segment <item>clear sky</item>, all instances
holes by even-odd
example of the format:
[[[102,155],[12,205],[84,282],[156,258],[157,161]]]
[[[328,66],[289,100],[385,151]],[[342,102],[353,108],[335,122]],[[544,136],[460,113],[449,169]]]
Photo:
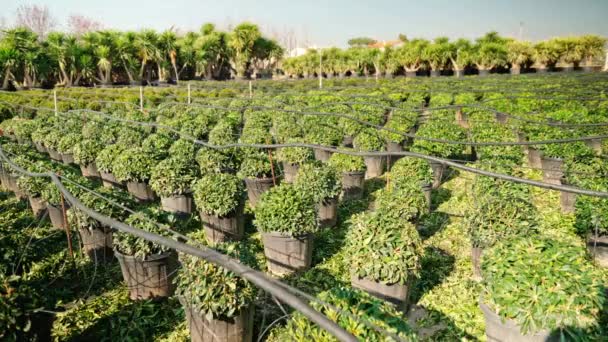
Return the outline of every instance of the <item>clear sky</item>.
[[[443,34],[451,38],[474,38],[490,30],[495,30],[504,35],[520,38],[520,23],[523,23],[523,39],[536,40],[558,35],[592,33],[608,36],[608,0],[368,0],[309,0],[305,1],[269,0],[171,0],[167,1],[139,0],[0,0],[0,15],[10,23],[18,6],[22,4],[47,5],[52,13],[62,24],[70,14],[80,14],[101,21],[106,28],[127,29],[153,28],[161,31],[172,26],[185,30],[196,30],[204,22],[214,22],[221,27],[247,20],[257,23],[267,32],[275,31],[280,34],[290,29],[294,31],[299,41],[322,46],[344,46],[350,37],[367,36],[380,40],[394,40],[400,32],[410,37],[432,38]]]

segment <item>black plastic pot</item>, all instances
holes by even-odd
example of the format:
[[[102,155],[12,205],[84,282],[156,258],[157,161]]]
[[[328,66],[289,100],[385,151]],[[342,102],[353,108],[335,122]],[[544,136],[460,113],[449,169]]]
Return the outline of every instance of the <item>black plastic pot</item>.
[[[602,267],[608,268],[608,236],[591,236],[587,241],[587,247],[589,251],[594,258],[597,264]]]
[[[545,67],[541,67],[536,69],[536,73],[543,74],[548,73],[549,69]]]
[[[562,71],[567,73],[575,71],[574,70],[574,66],[565,66],[567,67],[563,67],[562,70]]]
[[[189,327],[191,342],[251,342],[253,334],[253,321],[255,309],[253,305],[241,310],[239,314],[230,318],[216,318],[209,320],[206,318],[205,314],[197,311],[188,304],[184,298],[179,298],[184,309]]]
[[[115,255],[119,261],[123,277],[128,287],[131,300],[143,300],[157,298],[170,297],[174,291],[173,279],[178,265],[176,252],[172,251],[161,254],[152,255],[144,260],[140,258],[121,254],[118,250],[114,250]]]
[[[568,192],[566,191],[560,191],[560,202],[561,212],[565,214],[570,214],[575,212],[575,207],[577,196],[575,193]],[[564,185],[570,185],[564,176],[560,182]]]
[[[521,69],[519,68],[511,67],[510,70],[510,74],[513,75],[520,75],[521,73]]]
[[[43,153],[47,153],[47,150],[42,143],[34,143],[35,148],[38,152]]]
[[[345,147],[353,147],[353,143],[354,139],[353,136],[344,136],[342,144]]]
[[[406,312],[408,307],[409,292],[410,288],[409,283],[404,285],[396,284],[386,284],[372,280],[361,278],[351,272],[351,283],[352,287],[360,289],[376,297],[396,305],[399,310]]]
[[[84,252],[87,254],[91,261],[100,263],[112,261],[113,257],[112,230],[106,227],[96,227],[92,228],[80,228],[79,233],[82,243]]]
[[[102,180],[103,186],[107,188],[111,188],[120,189],[125,187],[125,184],[124,184],[116,179],[112,173],[102,171],[100,174]]]
[[[406,71],[405,74],[406,77],[409,78],[415,78],[417,73],[416,71]]]
[[[541,160],[542,152],[535,148],[529,145],[528,150],[528,163],[530,167],[540,169],[538,168],[542,168],[542,164]]]
[[[561,185],[561,181],[564,175],[563,168],[563,159],[559,158],[555,158],[543,156],[541,159],[542,163],[543,175],[543,181],[550,184]]]
[[[161,197],[161,204],[162,210],[180,215],[188,215],[192,213],[192,197],[188,194],[183,194],[181,195],[176,195],[168,197]]]
[[[127,182],[127,186],[128,192],[132,194],[139,202],[149,202],[154,201],[156,197],[152,189],[147,183],[143,182],[135,182]]]
[[[332,154],[332,152],[316,149],[315,148],[314,153],[315,159],[320,161],[324,162],[328,161]]]
[[[250,206],[255,207],[261,195],[272,187],[274,186],[274,182],[272,178],[245,178],[245,182]]]
[[[425,184],[421,184],[421,187],[425,197],[427,204],[427,211],[431,213],[432,207],[431,208],[432,202],[432,183],[427,183]]]
[[[50,220],[53,228],[62,230],[65,229],[65,222],[62,209],[61,206],[56,206],[48,203],[47,202],[46,207],[48,211]]]
[[[465,74],[465,70],[455,70],[454,72],[454,76],[459,78],[464,76]]]
[[[31,196],[27,196],[34,216],[39,219],[42,218],[47,211],[47,207],[45,201],[39,196],[35,197]]]
[[[385,157],[379,156],[372,156],[368,157],[364,157],[364,161],[366,166],[365,179],[369,179],[374,178],[381,176],[384,172],[386,161]]]
[[[294,164],[283,162],[283,165],[284,179],[286,183],[293,183],[300,167],[298,164]]]
[[[264,252],[267,259],[267,265],[270,273],[279,276],[287,275],[310,268],[312,262],[313,240],[313,236],[310,234],[294,237],[276,232],[262,233],[262,240],[264,247]]]
[[[66,165],[74,164],[74,160],[73,155],[72,153],[60,153],[62,162]]]
[[[62,157],[60,153],[54,149],[51,148],[47,148],[47,150],[49,154],[49,156],[52,160],[61,162],[62,161]]]
[[[433,181],[432,188],[435,189],[440,188],[438,187],[442,184],[443,176],[443,175],[447,167],[444,165],[438,162],[433,161],[429,161],[429,163],[431,167],[433,175]]]
[[[518,325],[513,320],[504,320],[485,304],[480,301],[480,307],[484,315],[486,326],[486,334],[488,342],[548,342],[559,341],[559,334],[552,334],[548,331],[543,331],[533,334],[523,335],[520,330]]]
[[[439,70],[431,70],[430,73],[430,77],[439,77],[441,73],[441,71]]]
[[[472,267],[473,274],[475,279],[480,280],[482,279],[481,268],[481,258],[483,253],[483,249],[479,247],[472,247],[471,253]]]
[[[94,162],[85,166],[81,165],[80,167],[82,175],[85,177],[93,179],[99,179],[101,176],[97,168],[95,163]]]
[[[243,206],[241,205],[234,211],[225,216],[218,216],[206,213],[201,211],[200,214],[201,219],[207,240],[214,243],[220,243],[232,240],[241,240],[244,235],[244,225]]]
[[[588,73],[596,71],[594,70],[596,69],[592,66],[591,66],[586,65],[582,67],[583,72],[587,72]]]
[[[365,176],[365,172],[361,171],[357,172],[342,172],[342,191],[344,199],[360,199],[363,195],[363,185]]]
[[[400,142],[389,141],[387,144],[387,152],[402,152],[403,150],[403,146]],[[403,157],[401,156],[390,156],[389,159],[390,165],[391,165],[401,158]]]
[[[484,77],[489,75],[490,74],[490,70],[488,70],[480,69],[479,71],[478,69],[478,74],[480,77]]]
[[[497,122],[498,123],[503,124],[507,123],[508,117],[505,113],[499,112],[495,112],[495,119]]]
[[[602,144],[602,140],[600,139],[593,139],[591,140],[587,140],[585,141],[586,145],[592,149],[593,149],[596,154],[596,155],[600,155],[603,153]]]
[[[338,198],[330,198],[332,199],[327,199],[321,202],[318,206],[317,210],[319,223],[320,227],[325,228],[330,228],[335,226],[337,222],[338,206]]]

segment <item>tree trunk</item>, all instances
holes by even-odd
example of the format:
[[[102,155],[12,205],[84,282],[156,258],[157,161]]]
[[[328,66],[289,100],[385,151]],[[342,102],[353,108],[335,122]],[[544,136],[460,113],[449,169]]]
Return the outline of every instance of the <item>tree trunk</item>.
[[[7,90],[8,88],[9,83],[11,79],[11,73],[10,68],[7,68],[5,72],[5,76],[3,82],[2,89]]]

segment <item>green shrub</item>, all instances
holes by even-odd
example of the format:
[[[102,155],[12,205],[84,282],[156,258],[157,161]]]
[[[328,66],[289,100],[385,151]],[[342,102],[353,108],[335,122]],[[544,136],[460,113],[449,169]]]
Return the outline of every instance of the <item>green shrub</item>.
[[[312,194],[312,195],[317,203],[333,198],[337,198],[341,192],[341,179],[335,169],[329,166],[319,162],[314,162],[301,165],[293,184],[303,192]]]
[[[63,135],[61,132],[55,129],[51,129],[46,135],[44,139],[44,146],[48,148],[56,150],[61,139],[62,139]]]
[[[241,178],[267,178],[272,176],[272,167],[275,171],[277,170],[276,159],[273,159],[273,165],[271,166],[268,154],[265,152],[257,150],[252,150],[244,154],[244,158],[242,162],[238,173]]]
[[[379,211],[370,213],[360,214],[353,219],[353,225],[347,237],[348,244],[347,262],[353,273],[359,277],[387,284],[407,284],[409,279],[419,276],[423,252],[422,243],[414,225],[403,219],[384,215]]]
[[[283,184],[272,188],[263,194],[260,199],[255,208],[255,219],[254,223],[259,231],[264,232],[278,232],[296,236],[316,232],[318,229],[317,218],[314,199],[309,195],[289,184]]]
[[[416,336],[398,311],[391,305],[362,291],[344,287],[336,287],[318,295],[319,299],[341,310],[337,311],[329,306],[313,301],[311,305],[317,310],[324,314],[361,341],[377,342],[394,340],[377,330],[361,322],[361,320],[365,320],[376,326],[397,336],[404,341],[411,341],[416,340]],[[281,330],[273,341],[285,341],[304,342],[308,341],[331,342],[337,341],[335,337],[308,319],[297,311],[288,322],[285,328]],[[348,315],[341,312],[346,312],[351,315]]]
[[[585,249],[581,246],[573,245],[572,241],[560,241],[536,235],[529,235],[503,241],[484,254],[482,264],[484,282],[483,301],[502,318],[514,320],[524,334],[547,330],[552,331],[561,330],[562,338],[577,340],[586,338],[580,335],[581,330],[594,327],[598,322],[598,317],[604,301],[603,285],[597,272],[587,258]]]
[[[417,135],[422,137],[440,139],[455,141],[466,141],[466,134],[464,129],[452,123],[441,120],[432,120],[427,122],[417,131]],[[419,139],[415,139],[414,143],[412,147],[412,151],[424,154],[428,154],[433,156],[445,158],[457,156],[463,152],[463,145],[457,144],[449,144]]]
[[[180,139],[173,143],[169,149],[169,154],[170,158],[177,158],[189,161],[193,160],[195,156],[196,150],[196,144],[189,140],[185,139]]]
[[[391,181],[399,184],[404,183],[413,183],[417,182],[420,184],[428,184],[433,182],[433,174],[429,163],[425,160],[418,158],[408,157],[404,157],[395,162],[391,168]]]
[[[177,286],[176,295],[181,297],[194,309],[208,319],[229,318],[237,316],[243,309],[247,309],[253,303],[257,292],[255,287],[245,279],[222,267],[196,257],[185,255],[182,260],[182,268],[175,280]],[[238,259],[243,263],[251,263],[252,256],[242,247],[234,243],[226,243],[214,247],[222,253]]]
[[[112,164],[112,171],[117,180],[122,181],[144,182],[150,180],[152,169],[155,166],[156,162],[151,155],[142,148],[138,147],[124,149],[115,159]]]
[[[385,142],[376,130],[370,129],[365,129],[360,132],[353,140],[353,144],[358,150],[365,151],[381,151],[385,150]]]
[[[79,134],[73,133],[69,133],[64,135],[63,135],[61,139],[59,141],[56,148],[58,152],[63,153],[72,153],[73,148],[81,139],[81,135]]]
[[[73,149],[74,159],[77,164],[84,166],[88,165],[92,163],[96,160],[98,153],[103,149],[103,145],[99,141],[95,139],[86,139],[79,142],[75,145]]]
[[[192,163],[179,158],[171,157],[160,162],[153,167],[149,183],[152,189],[161,197],[168,197],[176,195],[182,195],[188,192],[195,181],[197,171]]]
[[[96,165],[99,171],[106,172],[112,172],[115,159],[127,148],[124,145],[114,144],[104,147],[98,154],[96,160],[95,158]]]
[[[242,201],[244,188],[243,181],[236,176],[230,174],[218,173],[203,176],[193,187],[194,197],[195,202],[198,209],[207,213],[219,216],[224,216],[235,211]]]
[[[298,147],[286,147],[278,149],[276,153],[276,158],[277,160],[285,163],[301,165],[307,161],[312,160],[314,156],[312,150],[308,148]],[[289,142],[295,143],[296,142],[301,142],[290,138]]]
[[[404,183],[394,186],[389,189],[381,189],[377,191],[375,201],[375,210],[389,217],[405,220],[412,220],[417,218],[427,211],[428,205],[427,201],[420,185],[415,183]]]
[[[333,154],[328,161],[328,164],[333,167],[340,172],[362,172],[366,170],[364,159],[362,157],[344,154],[338,152]]]
[[[145,259],[149,256],[156,254],[160,254],[172,250],[165,246],[137,237],[132,234],[118,231],[113,234],[113,245],[119,252],[125,255],[132,256]],[[147,210],[142,212],[138,212],[129,216],[126,220],[125,223],[135,228],[163,236],[163,237],[172,238],[173,234],[151,222],[163,220],[162,215],[156,211],[152,210]]]

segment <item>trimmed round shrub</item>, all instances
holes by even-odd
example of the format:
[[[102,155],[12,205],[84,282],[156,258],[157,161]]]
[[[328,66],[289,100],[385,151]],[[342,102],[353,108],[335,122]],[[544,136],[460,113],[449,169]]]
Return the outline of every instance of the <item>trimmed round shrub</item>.
[[[192,163],[179,158],[175,158],[171,157],[160,162],[153,167],[149,183],[151,187],[159,196],[168,197],[175,195],[181,195],[189,192],[196,178],[197,171]]]
[[[334,168],[319,162],[302,164],[294,181],[294,185],[306,193],[310,193],[316,202],[338,197],[342,190],[341,185],[341,180],[339,175]]]
[[[290,184],[281,184],[264,193],[255,208],[255,218],[254,223],[259,231],[264,232],[277,232],[295,236],[311,233],[318,231],[317,217],[314,200],[310,194],[307,194]]]
[[[156,162],[150,154],[141,147],[136,147],[134,148],[128,148],[122,151],[114,160],[112,164],[112,170],[117,180],[122,181],[144,182],[150,179],[152,170],[156,163]]]
[[[236,210],[243,199],[244,189],[243,181],[235,175],[221,173],[204,175],[193,187],[194,197],[195,202],[198,209],[204,212],[218,216],[224,216]]]
[[[364,172],[366,169],[365,163],[363,158],[358,156],[349,155],[340,153],[333,153],[328,162],[328,164],[333,167],[340,172]]]

